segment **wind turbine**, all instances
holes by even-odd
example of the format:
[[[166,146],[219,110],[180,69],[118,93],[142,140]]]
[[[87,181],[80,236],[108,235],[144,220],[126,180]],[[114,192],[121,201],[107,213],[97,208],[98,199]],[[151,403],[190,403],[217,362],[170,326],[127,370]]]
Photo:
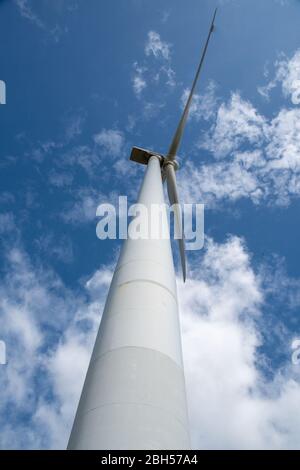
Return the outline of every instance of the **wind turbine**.
[[[123,245],[113,277],[77,411],[67,449],[105,449],[109,450],[162,449],[188,449],[190,445],[178,309],[176,282],[170,238],[127,239]],[[209,32],[188,98],[168,152],[165,156],[152,151],[133,147],[130,160],[147,165],[146,171],[137,202],[149,208],[154,204],[164,205],[163,183],[166,179],[169,200],[171,205],[179,203],[175,172],[178,168],[176,157],[187,119],[192,99],[214,27],[215,10]],[[179,242],[183,278],[186,279],[186,265],[183,234]],[[174,222],[181,223],[179,211]],[[160,224],[157,219],[153,224]]]

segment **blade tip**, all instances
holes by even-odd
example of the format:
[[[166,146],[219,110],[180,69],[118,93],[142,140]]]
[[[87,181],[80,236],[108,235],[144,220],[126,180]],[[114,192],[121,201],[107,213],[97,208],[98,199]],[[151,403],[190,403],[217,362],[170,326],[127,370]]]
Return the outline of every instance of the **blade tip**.
[[[216,7],[214,13],[213,18],[213,22],[215,20],[218,9],[218,7]]]

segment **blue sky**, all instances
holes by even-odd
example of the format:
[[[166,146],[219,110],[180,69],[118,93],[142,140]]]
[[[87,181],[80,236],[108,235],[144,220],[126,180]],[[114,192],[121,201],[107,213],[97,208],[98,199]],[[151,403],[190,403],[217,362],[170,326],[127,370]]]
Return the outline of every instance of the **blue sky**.
[[[190,272],[185,288],[178,281],[193,447],[199,448],[299,448],[300,418],[300,366],[291,365],[292,343],[300,334],[300,269],[299,265],[300,155],[300,38],[299,34],[300,2],[293,0],[154,1],[139,0],[116,1],[90,0],[0,0],[0,80],[6,81],[7,103],[0,106],[0,231],[1,235],[0,256],[0,339],[7,343],[7,365],[0,367],[2,397],[0,405],[1,448],[65,448],[120,242],[97,240],[95,211],[99,203],[116,201],[119,195],[127,195],[134,202],[144,169],[128,161],[132,144],[166,152],[181,110],[185,91],[189,88],[215,5],[219,6],[218,18],[180,152],[182,167],[178,177],[182,201],[204,203],[206,243],[203,251],[188,253]]]

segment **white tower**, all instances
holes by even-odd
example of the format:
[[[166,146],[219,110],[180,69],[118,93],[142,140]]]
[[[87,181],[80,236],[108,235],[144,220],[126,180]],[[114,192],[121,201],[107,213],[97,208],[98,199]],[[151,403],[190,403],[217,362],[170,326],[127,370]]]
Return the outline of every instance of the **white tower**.
[[[189,448],[189,441],[185,391],[175,277],[170,240],[136,240],[128,239],[123,247],[113,278],[75,420],[68,448],[83,449],[183,449]],[[159,157],[154,156],[150,158],[138,202],[148,207],[153,203],[164,204],[164,198]]]
[[[190,445],[187,412],[176,285],[170,239],[161,237],[156,239],[150,237],[146,239],[127,239],[123,246],[110,288],[68,445],[68,449],[106,449],[110,450],[161,449],[188,449]],[[188,100],[168,153],[166,157],[134,147],[130,159],[148,165],[138,200],[150,211],[152,204],[164,205],[163,182],[166,178],[171,205],[178,202],[175,173],[178,167],[175,158],[187,117],[192,97],[214,25],[215,12],[207,40]],[[183,238],[179,241],[183,275],[185,280],[185,265],[184,242]],[[161,219],[157,218],[152,222],[158,226]],[[164,211],[164,223],[168,216]]]

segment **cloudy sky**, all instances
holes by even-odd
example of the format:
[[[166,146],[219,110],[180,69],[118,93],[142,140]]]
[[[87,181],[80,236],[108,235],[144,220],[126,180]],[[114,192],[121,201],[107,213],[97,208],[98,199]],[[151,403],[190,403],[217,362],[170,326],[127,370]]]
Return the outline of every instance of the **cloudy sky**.
[[[214,7],[220,5],[216,26],[180,153],[182,165],[178,178],[182,201],[205,203],[205,248],[198,252],[188,252],[189,274],[185,287],[178,281],[192,440],[194,448],[300,448],[300,366],[292,363],[293,347],[300,336],[300,225],[300,2],[296,0],[130,0],[122,1],[88,0],[0,0],[0,80],[6,81],[6,105],[0,105],[0,271],[0,339],[7,344],[7,365],[0,365],[0,448],[65,448],[120,243],[97,240],[95,210],[99,203],[116,201],[118,195],[127,195],[134,202],[144,169],[128,161],[132,144],[165,152],[190,85]]]

